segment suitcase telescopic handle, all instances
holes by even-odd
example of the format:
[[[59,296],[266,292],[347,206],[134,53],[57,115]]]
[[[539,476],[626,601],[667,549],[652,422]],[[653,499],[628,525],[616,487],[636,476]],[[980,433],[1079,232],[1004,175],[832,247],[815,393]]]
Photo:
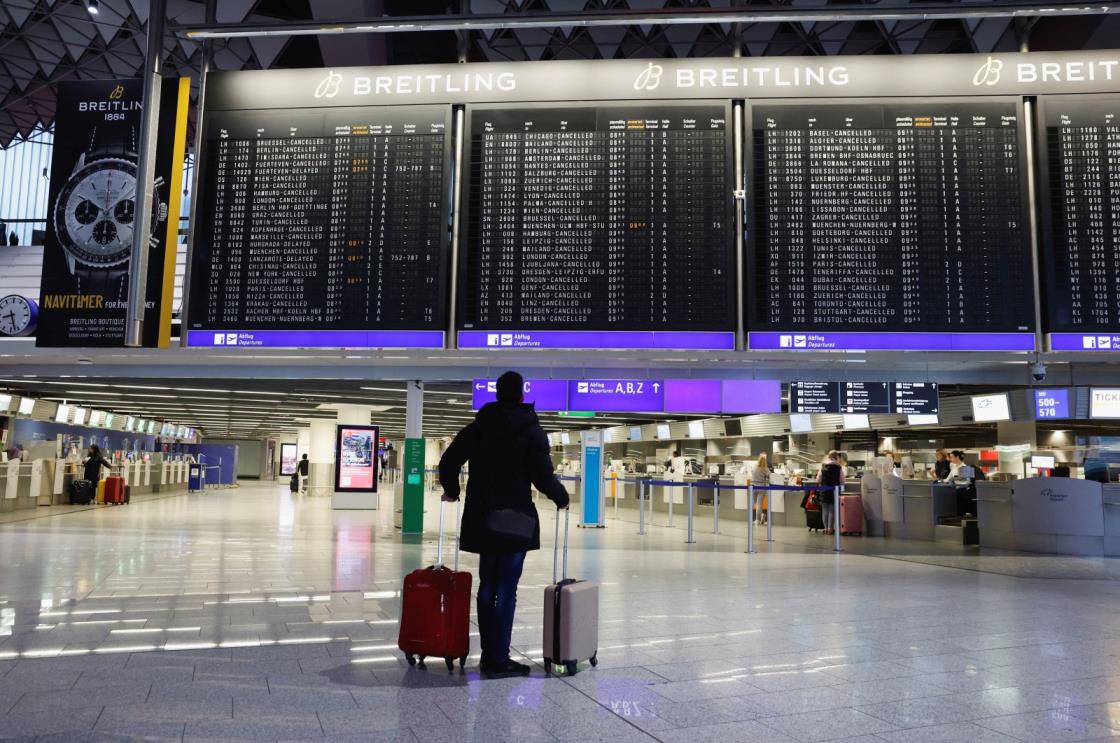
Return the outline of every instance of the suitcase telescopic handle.
[[[553,583],[557,583],[557,564],[560,547],[560,510],[564,512],[563,560],[562,565],[562,579],[567,580],[568,543],[569,525],[569,508],[557,509],[554,544],[553,575]]]
[[[440,504],[438,533],[436,566],[443,566],[443,544],[445,529],[444,516],[445,502],[441,499]],[[456,545],[454,563],[454,570],[458,571],[459,565],[461,534],[461,499],[456,500],[456,523],[458,524],[456,532]]]

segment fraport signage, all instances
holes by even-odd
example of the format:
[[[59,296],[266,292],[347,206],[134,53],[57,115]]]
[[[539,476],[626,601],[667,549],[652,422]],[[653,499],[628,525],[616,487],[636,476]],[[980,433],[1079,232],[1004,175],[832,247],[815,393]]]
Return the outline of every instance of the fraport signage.
[[[535,410],[549,412],[567,411],[568,389],[568,380],[548,380],[530,379],[524,381],[524,402],[535,404]],[[473,402],[473,408],[477,410],[487,403],[496,401],[496,379],[475,379],[472,384]]]
[[[636,412],[664,412],[664,382],[656,380],[630,380],[571,380],[568,384],[568,410],[575,411]]]
[[[725,380],[677,379],[656,380],[638,379],[596,380],[530,380],[525,381],[525,401],[533,403],[538,411],[565,413],[572,417],[585,417],[592,412],[630,412],[716,414],[736,414],[781,413],[781,383],[776,380]],[[496,399],[496,382],[492,379],[474,379],[472,385],[473,403],[475,410]]]

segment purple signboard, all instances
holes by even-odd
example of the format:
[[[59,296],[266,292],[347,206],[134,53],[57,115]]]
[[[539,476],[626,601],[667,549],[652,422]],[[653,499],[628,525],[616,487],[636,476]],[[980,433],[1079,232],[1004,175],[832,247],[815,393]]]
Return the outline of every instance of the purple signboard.
[[[1040,420],[1047,419],[1064,419],[1070,417],[1069,389],[1033,389],[1035,413],[1035,418]]]
[[[550,412],[567,411],[568,388],[569,382],[565,380],[531,380],[524,380],[524,394],[525,402],[534,404],[536,410]],[[475,379],[472,384],[473,402],[473,409],[480,409],[483,405],[496,400],[496,380],[490,379]]]
[[[1111,352],[1120,351],[1120,335],[1112,334],[1060,333],[1051,333],[1050,338],[1050,348],[1054,351],[1077,351],[1100,352]]]
[[[230,347],[311,348],[443,348],[445,334],[441,331],[347,331],[313,330],[233,331],[189,330],[186,345],[193,347],[223,348]]]
[[[722,392],[719,412],[727,414],[772,413],[782,413],[781,383],[776,380],[723,380],[722,385]]]
[[[679,413],[711,413],[721,411],[721,380],[664,380],[664,412]]]
[[[627,349],[710,350],[734,350],[734,334],[715,332],[648,332],[642,331],[624,332],[566,331],[504,331],[500,332],[463,330],[458,332],[458,344],[460,348],[515,349]]]
[[[1034,333],[908,333],[889,332],[879,333],[857,332],[790,333],[778,332],[752,332],[747,335],[750,350],[857,350],[964,351],[1035,351]]]
[[[570,411],[617,412],[662,412],[664,408],[664,383],[659,380],[635,380],[572,380],[568,382],[568,403]]]

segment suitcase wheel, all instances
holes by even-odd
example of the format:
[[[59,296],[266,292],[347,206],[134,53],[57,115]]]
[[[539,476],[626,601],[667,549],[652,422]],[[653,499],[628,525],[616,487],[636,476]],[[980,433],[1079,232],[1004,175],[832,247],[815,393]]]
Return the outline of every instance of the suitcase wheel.
[[[589,660],[590,663],[592,667],[597,667],[598,662],[597,659],[597,652],[596,654],[592,656]]]
[[[416,658],[413,654],[409,653],[405,653],[405,658],[410,667],[416,665]]]
[[[454,670],[455,658],[449,657],[444,659],[448,670],[450,672]]]
[[[566,672],[568,676],[574,676],[578,671],[578,665],[576,661],[566,661],[564,664]]]

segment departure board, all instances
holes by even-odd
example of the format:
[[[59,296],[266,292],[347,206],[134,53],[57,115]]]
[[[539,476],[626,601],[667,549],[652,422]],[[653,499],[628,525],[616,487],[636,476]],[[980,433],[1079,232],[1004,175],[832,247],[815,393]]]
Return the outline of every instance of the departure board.
[[[460,328],[477,330],[652,331],[733,331],[736,325],[733,201],[728,104],[723,102],[698,105],[648,104],[589,106],[540,105],[509,108],[477,106],[470,109],[467,211],[461,277]]]
[[[1047,156],[1043,183],[1049,208],[1043,210],[1044,255],[1049,329],[1055,331],[1120,333],[1120,96],[1053,96],[1042,100]],[[1106,350],[1112,350],[1112,337],[1105,336]],[[1094,351],[1099,339],[1092,338],[1093,346]]]
[[[448,107],[430,106],[214,112],[206,117],[201,205],[191,284],[189,327],[193,329],[274,332],[303,331],[303,336],[288,332],[275,345],[315,345],[313,334],[325,331],[442,330],[446,321],[444,300],[447,227]],[[363,345],[360,334],[345,335],[340,345]],[[251,345],[230,334],[230,345]]]
[[[1018,103],[913,100],[890,103],[758,105],[753,107],[751,256],[748,260],[748,325],[751,330],[834,331],[885,333],[1011,332],[1032,330],[1034,317]],[[813,347],[798,336],[791,346]]]

